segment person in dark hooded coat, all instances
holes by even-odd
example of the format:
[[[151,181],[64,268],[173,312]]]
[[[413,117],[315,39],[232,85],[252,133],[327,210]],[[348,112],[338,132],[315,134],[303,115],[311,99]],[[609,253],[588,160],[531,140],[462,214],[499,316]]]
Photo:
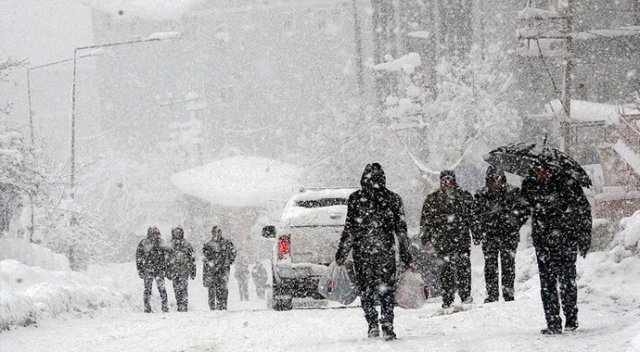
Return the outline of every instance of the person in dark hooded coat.
[[[381,322],[383,337],[388,341],[396,338],[393,328],[395,298],[396,264],[395,242],[397,237],[399,248],[399,255],[404,266],[408,268],[411,262],[411,256],[408,250],[410,243],[408,237],[402,200],[400,196],[386,188],[386,178],[382,168],[378,162],[366,165],[361,181],[362,188],[349,196],[345,226],[335,258],[337,264],[342,265],[352,250],[358,284],[361,290],[361,302],[368,325],[368,337],[379,337],[378,313],[374,307],[376,295],[378,295],[381,303]]]
[[[505,301],[514,301],[515,263],[515,255],[519,240],[519,230],[528,218],[528,209],[526,201],[520,196],[520,189],[508,184],[504,172],[498,170],[493,166],[489,166],[486,173],[486,186],[477,191],[475,195],[474,211],[475,219],[473,235],[476,243],[481,243],[485,261],[484,273],[487,295],[484,303],[496,302],[499,298],[499,281],[500,277],[498,267],[499,261],[502,274],[502,294]]]
[[[136,251],[136,264],[139,277],[144,281],[144,291],[143,296],[144,310],[147,314],[152,312],[150,302],[150,298],[152,294],[152,285],[155,280],[161,299],[163,312],[168,312],[168,300],[164,281],[166,265],[166,250],[162,245],[161,233],[157,227],[149,227],[147,233],[147,237],[140,242]]]
[[[532,168],[530,173],[523,181],[521,191],[523,196],[527,201],[532,213],[532,237],[537,259],[541,286],[541,295],[547,326],[541,333],[546,334],[562,334],[562,320],[559,313],[561,304],[566,319],[565,330],[572,331],[578,328],[578,320],[576,272],[576,261],[578,253],[585,258],[591,244],[592,217],[590,205],[580,185],[574,180],[543,165],[537,165]],[[560,289],[560,296],[558,296],[558,285]]]
[[[184,231],[181,227],[177,227],[172,230],[172,239],[169,247],[167,259],[167,278],[173,281],[173,285],[177,306],[178,312],[186,312],[188,309],[188,279],[195,280],[196,272],[196,268],[194,252],[192,245],[184,239]]]
[[[450,170],[445,170],[440,173],[440,188],[427,196],[424,202],[421,215],[421,237],[423,245],[429,250],[434,249],[441,263],[440,279],[443,299],[442,308],[449,308],[453,302],[457,290],[463,303],[472,303],[471,290],[471,264],[470,260],[471,240],[471,229],[473,222],[473,196],[467,191],[458,186],[454,172]]]

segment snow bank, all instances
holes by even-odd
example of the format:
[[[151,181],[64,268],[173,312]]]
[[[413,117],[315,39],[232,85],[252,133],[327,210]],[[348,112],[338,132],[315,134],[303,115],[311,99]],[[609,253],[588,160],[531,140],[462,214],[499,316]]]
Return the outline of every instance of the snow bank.
[[[34,244],[22,239],[0,239],[0,261],[10,259],[18,261],[26,265],[33,266],[38,266],[50,270],[70,270],[69,262],[66,256],[55,253],[49,249],[40,245]]]
[[[26,265],[14,260],[2,260],[0,264],[0,331],[9,329],[13,327],[34,324],[42,317],[53,317],[65,312],[78,313],[84,313],[101,307],[114,306],[130,306],[130,297],[105,285],[99,277],[92,277],[88,275],[70,271],[55,271]]]
[[[300,188],[300,171],[297,166],[261,157],[235,156],[216,161],[209,164],[181,172],[172,176],[172,182],[183,193],[197,197],[218,205],[234,207],[263,207],[275,200],[281,201],[288,199],[290,195]]]
[[[373,67],[377,71],[383,71],[394,72],[398,71],[403,70],[408,74],[414,73],[416,67],[423,65],[419,54],[415,53],[410,53],[390,62],[382,63],[378,64]]]

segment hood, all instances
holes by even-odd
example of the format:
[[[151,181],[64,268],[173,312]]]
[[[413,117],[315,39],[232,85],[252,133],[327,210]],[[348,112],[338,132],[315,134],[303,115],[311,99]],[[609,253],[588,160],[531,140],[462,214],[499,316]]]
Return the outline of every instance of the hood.
[[[490,187],[490,181],[492,177],[498,176],[500,181],[502,185],[506,185],[507,180],[504,171],[500,170],[499,170],[492,165],[490,165],[487,169],[485,177],[485,183],[487,187]]]
[[[378,189],[380,190],[386,188],[386,177],[384,171],[379,163],[370,163],[372,164],[367,164],[362,175],[361,181],[361,185],[364,190],[374,190]]]

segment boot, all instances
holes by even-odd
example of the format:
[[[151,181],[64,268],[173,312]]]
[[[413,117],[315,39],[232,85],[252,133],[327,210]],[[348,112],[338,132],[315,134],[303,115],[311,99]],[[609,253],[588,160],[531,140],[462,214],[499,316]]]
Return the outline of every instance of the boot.
[[[385,341],[389,341],[393,340],[397,338],[395,333],[393,329],[393,324],[390,322],[383,322],[381,323],[382,327],[382,331],[383,337]]]
[[[541,334],[546,335],[551,335],[562,334],[562,328],[560,327],[548,327],[546,328],[541,330]]]
[[[153,313],[152,309],[150,305],[145,305],[144,310],[145,313]]]
[[[373,320],[374,321],[369,321],[368,326],[368,338],[376,338],[380,336],[380,333],[378,323],[377,321]]]
[[[578,322],[576,321],[570,321],[568,319],[565,325],[565,331],[575,331],[579,326]]]

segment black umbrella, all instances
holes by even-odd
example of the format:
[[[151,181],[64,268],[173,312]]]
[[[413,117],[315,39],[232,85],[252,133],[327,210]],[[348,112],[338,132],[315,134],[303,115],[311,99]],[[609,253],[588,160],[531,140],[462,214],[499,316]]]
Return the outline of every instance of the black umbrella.
[[[546,146],[541,147],[535,144],[518,143],[497,148],[484,156],[484,160],[497,168],[507,172],[522,176],[527,176],[534,165],[541,164],[546,166],[556,173],[561,173],[577,181],[583,187],[590,187],[592,184],[588,174],[580,164],[570,157],[557,149]]]

